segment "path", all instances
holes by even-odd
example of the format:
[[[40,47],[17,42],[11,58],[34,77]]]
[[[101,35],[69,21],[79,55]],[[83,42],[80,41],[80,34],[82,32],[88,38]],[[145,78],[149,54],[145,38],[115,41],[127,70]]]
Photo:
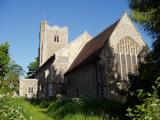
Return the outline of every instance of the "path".
[[[24,108],[24,110],[25,108],[27,112],[31,117],[32,115],[31,120],[53,120],[53,118],[48,117],[45,113],[46,109],[41,108],[37,106],[35,106],[26,101],[21,102],[18,104],[21,104]]]

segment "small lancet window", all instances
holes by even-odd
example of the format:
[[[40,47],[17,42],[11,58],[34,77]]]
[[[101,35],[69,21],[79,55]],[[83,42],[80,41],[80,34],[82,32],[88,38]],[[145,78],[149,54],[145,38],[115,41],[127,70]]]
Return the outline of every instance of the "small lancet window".
[[[59,42],[59,36],[57,36],[57,42]]]
[[[54,42],[56,42],[56,36],[54,36]]]

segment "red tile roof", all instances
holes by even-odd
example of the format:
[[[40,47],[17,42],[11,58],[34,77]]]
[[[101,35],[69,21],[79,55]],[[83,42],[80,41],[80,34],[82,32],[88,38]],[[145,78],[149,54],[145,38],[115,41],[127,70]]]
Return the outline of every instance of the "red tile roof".
[[[84,65],[85,64],[94,60],[98,59],[100,57],[98,57],[102,47],[103,47],[104,44],[106,40],[108,40],[113,31],[117,25],[119,21],[119,20],[117,21],[109,27],[102,32],[87,43],[76,58],[73,62],[72,64],[66,73],[66,74],[74,70],[79,67]]]

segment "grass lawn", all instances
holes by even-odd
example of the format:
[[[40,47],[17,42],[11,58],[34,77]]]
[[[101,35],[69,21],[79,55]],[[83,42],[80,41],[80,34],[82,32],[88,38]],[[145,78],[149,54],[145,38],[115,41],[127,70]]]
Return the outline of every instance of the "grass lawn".
[[[54,119],[50,117],[45,114],[45,113],[47,109],[38,107],[39,106],[35,106],[26,101],[21,99],[18,99],[16,100],[17,104],[21,105],[26,111],[25,112],[27,117],[29,117],[29,120],[52,120]]]

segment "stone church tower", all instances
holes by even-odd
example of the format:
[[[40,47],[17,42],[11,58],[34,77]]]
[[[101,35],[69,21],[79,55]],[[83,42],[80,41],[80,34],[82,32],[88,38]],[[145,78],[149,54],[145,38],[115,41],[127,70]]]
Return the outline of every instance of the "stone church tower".
[[[67,27],[63,27],[61,28],[58,26],[49,26],[47,21],[42,21],[40,24],[40,40],[39,57],[39,66],[40,66],[47,61],[49,57],[50,58],[54,53],[62,48],[63,48],[68,45],[68,29]]]

